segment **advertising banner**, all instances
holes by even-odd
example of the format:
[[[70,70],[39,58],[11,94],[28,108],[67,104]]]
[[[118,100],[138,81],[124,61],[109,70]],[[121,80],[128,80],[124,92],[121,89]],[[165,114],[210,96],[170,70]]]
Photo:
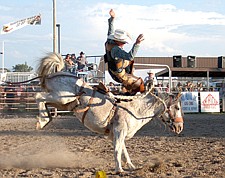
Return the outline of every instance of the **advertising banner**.
[[[1,34],[5,34],[10,33],[14,31],[22,28],[28,25],[40,25],[41,23],[41,14],[34,16],[24,19],[21,20],[17,20],[19,21],[9,23],[4,25],[3,26],[1,30]]]
[[[200,92],[201,108],[201,112],[220,112],[220,107],[219,92]]]
[[[182,101],[182,108],[184,113],[192,113],[199,112],[199,107],[198,107],[199,105],[198,92],[182,92],[181,103]]]

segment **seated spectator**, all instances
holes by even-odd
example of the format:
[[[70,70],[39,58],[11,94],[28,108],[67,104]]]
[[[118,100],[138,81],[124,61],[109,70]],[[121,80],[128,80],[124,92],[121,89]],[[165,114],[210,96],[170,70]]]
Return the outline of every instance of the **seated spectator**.
[[[86,59],[85,53],[84,52],[80,52],[80,56],[77,58],[78,68],[79,71],[83,71],[86,66],[88,63]]]

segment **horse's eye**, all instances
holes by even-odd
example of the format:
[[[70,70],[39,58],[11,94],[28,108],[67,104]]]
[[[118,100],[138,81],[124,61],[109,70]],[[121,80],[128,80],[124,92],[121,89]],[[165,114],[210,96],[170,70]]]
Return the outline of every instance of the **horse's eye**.
[[[180,109],[176,104],[175,109],[179,110]]]

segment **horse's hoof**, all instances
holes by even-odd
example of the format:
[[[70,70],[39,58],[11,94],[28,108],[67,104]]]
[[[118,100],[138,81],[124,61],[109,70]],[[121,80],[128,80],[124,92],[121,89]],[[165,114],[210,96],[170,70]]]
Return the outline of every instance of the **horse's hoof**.
[[[40,130],[41,129],[41,125],[39,121],[36,123],[36,130]]]
[[[115,171],[117,175],[119,175],[124,173],[124,172],[123,168],[122,170]]]
[[[125,171],[118,171],[117,170],[116,175],[123,176],[129,176],[129,172]]]

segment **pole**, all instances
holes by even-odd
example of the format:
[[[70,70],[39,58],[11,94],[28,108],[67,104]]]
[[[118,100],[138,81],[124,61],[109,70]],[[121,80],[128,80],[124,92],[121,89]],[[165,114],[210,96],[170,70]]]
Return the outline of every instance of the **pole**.
[[[60,24],[56,24],[56,26],[58,30],[58,52],[60,55],[60,42],[61,44],[60,37]]]
[[[207,69],[207,89],[209,92],[209,84],[210,86],[209,81],[209,71]]]
[[[56,37],[56,0],[53,0],[53,52],[56,53],[56,40],[57,42]]]
[[[4,40],[2,43],[2,53],[1,51],[2,57],[2,73],[4,73]]]

